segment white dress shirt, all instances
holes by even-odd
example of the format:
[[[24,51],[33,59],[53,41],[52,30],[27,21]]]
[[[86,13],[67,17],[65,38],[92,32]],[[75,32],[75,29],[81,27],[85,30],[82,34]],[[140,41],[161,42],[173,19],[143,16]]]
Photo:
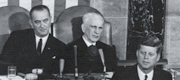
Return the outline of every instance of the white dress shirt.
[[[137,70],[138,74],[140,80],[144,80],[145,79],[145,75],[149,76],[147,78],[147,80],[152,80],[154,72],[154,70],[153,70],[147,74],[146,74],[140,70],[142,69],[139,68],[139,66],[137,66]]]
[[[40,39],[42,39],[42,43],[41,52],[43,52],[45,46],[49,35],[48,35],[44,37],[40,37],[36,35],[35,34],[36,44],[36,50],[38,46],[38,44]]]

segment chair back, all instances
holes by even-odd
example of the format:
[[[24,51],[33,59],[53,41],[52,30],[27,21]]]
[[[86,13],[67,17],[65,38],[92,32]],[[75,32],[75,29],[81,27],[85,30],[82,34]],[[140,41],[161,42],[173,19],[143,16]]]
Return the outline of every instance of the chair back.
[[[101,14],[99,11],[91,7],[87,6],[75,6],[64,10],[58,17],[53,26],[53,35],[60,40],[66,44],[67,44],[75,40],[76,40],[82,36],[83,34],[82,29],[81,31],[82,17],[83,15],[89,12],[93,12]],[[105,25],[104,29],[100,38],[100,42],[101,41],[107,44],[111,45],[112,42],[111,37],[111,24],[109,22],[105,21]]]
[[[21,7],[17,6],[4,6],[6,7],[1,7],[0,10],[0,22],[1,26],[0,27],[0,54],[2,51],[2,49],[5,43],[9,36],[9,35],[12,31],[25,29],[30,28],[31,28],[29,22],[29,11]]]

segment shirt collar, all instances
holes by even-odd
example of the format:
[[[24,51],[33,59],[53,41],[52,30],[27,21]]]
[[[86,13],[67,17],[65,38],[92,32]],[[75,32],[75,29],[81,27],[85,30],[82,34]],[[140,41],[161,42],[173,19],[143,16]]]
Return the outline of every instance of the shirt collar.
[[[147,80],[152,80],[154,72],[154,70],[153,70],[147,74],[143,73],[145,72],[142,72],[140,68],[138,67],[140,66],[137,66],[137,70],[138,74],[140,80],[144,80],[146,74],[147,76],[148,76]]]
[[[39,39],[42,39],[42,51],[43,49],[44,48],[48,38],[49,34],[48,35],[44,37],[40,37],[36,35],[35,34],[36,42],[36,49],[38,44],[39,43]]]
[[[88,47],[92,45],[96,45],[96,43],[90,43],[88,40],[87,41],[83,35],[82,37],[84,41],[87,46]]]

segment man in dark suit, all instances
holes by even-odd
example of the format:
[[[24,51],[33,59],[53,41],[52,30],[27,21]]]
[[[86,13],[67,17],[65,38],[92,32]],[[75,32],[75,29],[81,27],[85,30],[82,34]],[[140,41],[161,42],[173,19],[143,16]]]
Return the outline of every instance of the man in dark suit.
[[[124,71],[122,70],[124,72],[116,71],[112,79],[110,80],[172,80],[172,77],[170,73],[165,71],[161,69],[155,68],[155,64],[159,61],[161,55],[162,47],[162,42],[155,36],[146,36],[144,37],[140,40],[136,54],[137,58],[137,63],[138,61],[137,65],[136,65],[131,68]]]
[[[103,31],[104,19],[102,15],[97,13],[88,13],[84,15],[82,19],[83,21],[82,25],[81,26],[82,32],[84,33],[82,37],[81,38],[74,41],[69,44],[68,45],[67,53],[68,53],[67,57],[65,60],[65,68],[64,72],[74,72],[75,67],[77,67],[79,73],[85,73],[98,72],[102,73],[103,72],[110,71],[114,71],[116,67],[117,66],[116,61],[117,60],[116,55],[111,47],[108,45],[99,41],[98,41],[102,31]],[[77,66],[75,66],[75,58],[74,54],[77,49]]]
[[[33,7],[30,12],[30,19],[29,23],[30,23],[33,29],[30,29],[15,31],[10,34],[10,36],[4,46],[3,49],[1,56],[1,60],[7,61],[8,62],[13,63],[13,65],[17,66],[17,68],[18,72],[27,73],[34,73],[41,74],[45,73],[50,74],[55,73],[59,73],[59,59],[63,57],[66,52],[66,45],[57,39],[52,36],[49,32],[51,24],[51,17],[50,12],[47,6],[42,5],[38,5],[38,6]]]

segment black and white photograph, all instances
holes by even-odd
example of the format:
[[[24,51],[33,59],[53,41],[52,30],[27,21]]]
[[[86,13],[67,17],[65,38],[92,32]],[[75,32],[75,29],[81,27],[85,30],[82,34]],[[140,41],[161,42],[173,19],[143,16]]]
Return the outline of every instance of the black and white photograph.
[[[180,39],[180,0],[0,0],[0,80],[180,80]]]

